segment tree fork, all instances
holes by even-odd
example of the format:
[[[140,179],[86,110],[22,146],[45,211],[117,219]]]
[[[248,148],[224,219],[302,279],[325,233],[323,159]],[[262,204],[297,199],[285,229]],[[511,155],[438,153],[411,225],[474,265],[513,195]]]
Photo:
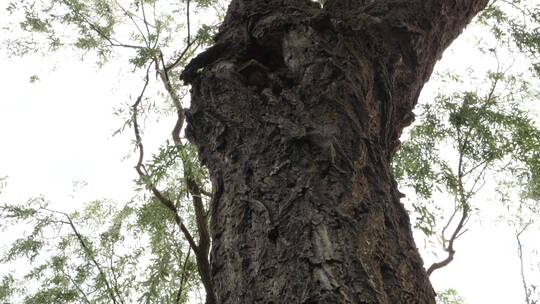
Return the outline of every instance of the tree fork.
[[[477,12],[486,4],[487,0],[431,0],[328,1],[324,8],[308,0],[281,1],[233,0],[213,47],[193,60],[182,74],[184,80],[192,84],[191,108],[186,114],[188,123],[186,135],[199,149],[200,160],[209,168],[214,190],[211,206],[211,232],[213,241],[211,256],[212,278],[218,303],[435,303],[435,297],[413,239],[407,214],[399,200],[400,196],[390,170],[392,154],[398,149],[400,132],[413,120],[412,110],[422,87],[443,51]]]

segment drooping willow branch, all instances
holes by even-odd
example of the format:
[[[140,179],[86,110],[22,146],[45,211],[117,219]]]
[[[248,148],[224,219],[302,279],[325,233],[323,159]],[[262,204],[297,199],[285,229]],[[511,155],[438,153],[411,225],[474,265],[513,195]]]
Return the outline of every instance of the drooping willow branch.
[[[152,65],[149,65],[146,72],[145,81],[143,88],[132,107],[132,112],[133,128],[136,141],[136,145],[139,152],[139,156],[135,168],[140,178],[154,195],[162,205],[172,212],[176,223],[195,252],[197,251],[197,246],[192,235],[184,224],[174,203],[157,189],[156,186],[151,183],[143,163],[144,157],[144,147],[142,141],[138,119],[139,108],[149,83],[149,72]]]
[[[41,209],[48,211],[48,212],[60,214],[66,218],[67,222],[63,221],[61,222],[68,225],[77,239],[83,250],[85,254],[90,260],[91,263],[95,266],[98,271],[100,277],[103,281],[106,289],[113,303],[114,304],[124,303],[122,300],[120,295],[116,289],[116,296],[115,293],[115,289],[111,285],[107,276],[101,265],[97,260],[94,253],[90,248],[86,241],[82,235],[78,230],[75,225],[70,215],[64,212],[49,209],[42,207]]]
[[[135,168],[141,180],[154,195],[159,203],[171,211],[175,222],[186,239],[195,254],[201,280],[205,288],[207,295],[207,303],[211,304],[215,303],[210,273],[210,266],[208,258],[210,239],[206,222],[207,222],[201,197],[200,192],[196,192],[199,186],[187,185],[191,192],[195,192],[193,196],[199,238],[199,242],[197,243],[189,230],[184,224],[177,208],[173,201],[166,196],[152,183],[143,163],[144,159],[144,147],[138,121],[139,108],[142,102],[149,83],[149,77],[150,69],[154,62],[147,67],[144,85],[140,93],[135,102],[131,107],[132,111],[132,123],[137,147],[139,154],[137,163]]]
[[[455,199],[456,205],[452,214],[441,231],[441,237],[443,244],[443,250],[448,254],[443,260],[432,264],[427,271],[429,277],[435,270],[443,268],[452,262],[456,252],[454,246],[457,239],[467,231],[465,227],[470,217],[471,203],[470,201],[473,195],[479,191],[483,185],[477,186],[480,180],[484,178],[486,171],[493,162],[494,158],[491,154],[466,168],[464,157],[466,152],[469,148],[471,139],[470,131],[462,130],[462,125],[457,125],[456,129],[458,153],[457,176],[456,180],[457,184],[457,193],[455,193]],[[499,77],[495,77],[492,81],[488,94],[484,97],[487,102],[491,102],[495,95],[495,92],[500,82]],[[448,240],[446,232],[458,214],[460,214],[459,220]],[[494,52],[497,63],[496,73],[499,74],[503,72],[497,54]],[[468,189],[465,189],[467,183],[469,185]],[[471,183],[468,178],[473,178]]]
[[[189,260],[191,252],[191,247],[189,247],[188,252],[182,266],[182,272],[178,291],[177,292],[175,303],[181,304],[181,298],[185,284],[189,278],[190,273],[187,273],[187,267]]]
[[[182,142],[180,134],[183,128],[185,116],[178,90],[171,80],[170,73],[184,61],[189,53],[201,45],[201,38],[191,39],[190,0],[187,1],[186,15],[187,29],[186,46],[170,64],[166,63],[162,50],[158,46],[160,32],[158,27],[150,26],[144,2],[140,7],[142,15],[138,20],[142,20],[142,25],[136,21],[134,15],[115,0],[116,4],[131,21],[144,41],[145,46],[136,46],[122,43],[107,34],[98,26],[70,6],[68,2],[62,1],[75,13],[78,18],[100,37],[109,43],[110,47],[121,47],[152,50],[156,55],[151,58],[145,74],[143,87],[135,102],[131,107],[132,117],[131,117],[138,157],[135,167],[140,179],[152,193],[159,203],[171,211],[175,222],[186,239],[196,256],[200,276],[206,289],[208,303],[214,303],[215,299],[213,295],[212,286],[210,278],[210,268],[208,259],[210,244],[210,238],[208,230],[207,217],[208,213],[204,206],[202,195],[211,197],[210,193],[204,190],[202,186],[198,185],[192,176],[183,176],[188,184],[188,191],[192,197],[199,239],[197,243],[193,235],[185,225],[174,202],[165,195],[152,183],[149,175],[144,165],[144,150],[138,118],[142,102],[149,83],[149,75],[151,67],[153,66],[174,106],[177,114],[177,120],[171,133],[173,141],[180,154],[185,147]],[[154,20],[155,18],[155,6],[154,8]]]

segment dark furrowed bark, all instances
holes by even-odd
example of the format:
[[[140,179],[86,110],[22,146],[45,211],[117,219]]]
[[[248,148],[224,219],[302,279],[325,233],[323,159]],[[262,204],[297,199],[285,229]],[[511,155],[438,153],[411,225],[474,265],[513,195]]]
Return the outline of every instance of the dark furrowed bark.
[[[405,43],[391,35],[392,29],[376,17],[366,16],[354,21],[343,13],[338,16],[321,9],[311,1],[249,1],[233,0],[215,46],[192,61],[183,74],[183,78],[192,84],[192,106],[187,116],[188,126],[186,133],[191,141],[198,146],[201,160],[210,170],[214,189],[211,218],[213,244],[211,256],[212,275],[218,303],[434,303],[434,295],[413,240],[408,217],[399,200],[399,193],[390,171],[390,163],[400,131],[412,118],[411,111],[420,89],[436,59],[424,60],[425,66],[405,62],[406,67],[397,66],[406,50]],[[435,50],[429,56],[440,56]]]
[[[381,83],[385,86],[387,93],[387,106],[381,118],[387,122],[381,132],[381,139],[385,141],[386,148],[391,151],[396,149],[400,145],[398,140],[404,127],[408,126],[415,118],[412,112],[424,83],[429,79],[436,61],[440,59],[443,52],[477,13],[488,4],[489,0],[332,0],[328,0],[325,9],[331,17],[341,21],[345,29],[353,32],[362,31],[370,36],[369,40],[375,43],[377,50],[371,53],[371,60],[380,64]]]

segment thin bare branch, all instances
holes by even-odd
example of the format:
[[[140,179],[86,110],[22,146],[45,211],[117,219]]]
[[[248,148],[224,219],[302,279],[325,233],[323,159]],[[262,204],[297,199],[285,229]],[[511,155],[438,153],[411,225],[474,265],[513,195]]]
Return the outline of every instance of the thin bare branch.
[[[120,291],[118,280],[119,276],[116,273],[116,271],[114,267],[114,245],[113,243],[111,250],[112,251],[110,255],[109,256],[109,266],[113,280],[113,286],[118,296],[119,300],[121,303],[125,303],[122,298]]]
[[[196,49],[201,45],[197,42],[199,42],[199,38],[196,38],[189,42],[184,49],[176,59],[174,62],[169,65],[166,66],[165,69],[168,72],[173,69],[177,67],[180,63],[181,61],[193,45],[196,43],[195,49]]]
[[[441,237],[443,244],[443,248],[446,248],[447,239],[446,238],[446,232],[449,227],[453,221],[459,210],[459,207],[458,209],[456,205],[452,214],[443,228],[441,232]]]
[[[491,158],[487,158],[476,164],[471,168],[464,173],[463,172],[463,177],[465,177],[469,174],[473,172],[473,171],[477,169],[481,166],[483,165],[487,165],[492,159]]]
[[[149,28],[148,23],[146,16],[145,10],[144,1],[141,1],[141,7],[143,18],[144,25],[148,36],[147,36],[148,38],[147,43],[150,48],[150,41],[151,33]]]
[[[100,275],[103,280],[112,302],[115,304],[119,303],[116,296],[113,290],[105,272],[104,272],[102,267],[96,259],[92,251],[76,227],[70,216],[66,213],[55,211],[58,213],[62,214],[67,218],[69,226],[76,237],[79,243],[87,256],[97,269]]]
[[[190,45],[191,43],[191,30],[190,13],[190,0],[187,0],[186,5],[186,11],[187,35],[187,45]]]
[[[61,270],[62,274],[66,276],[72,284],[82,296],[83,301],[88,304],[91,304],[90,300],[88,298],[87,294],[81,289],[80,284],[79,284],[67,273],[62,269]]]
[[[149,72],[151,67],[151,63],[146,70],[145,83],[141,92],[136,101],[132,106],[133,116],[133,128],[137,146],[139,153],[139,157],[135,168],[139,176],[151,191],[161,204],[171,211],[172,211],[176,224],[177,224],[190,245],[196,253],[198,250],[197,245],[193,237],[183,222],[174,203],[166,197],[153,185],[149,181],[148,175],[143,165],[144,155],[144,147],[143,145],[138,122],[138,110],[149,82]]]
[[[180,282],[178,291],[177,292],[175,303],[181,304],[181,295],[182,295],[185,283],[188,279],[191,273],[187,273],[187,267],[189,260],[191,252],[191,247],[189,247],[188,252],[182,266],[182,274]]]
[[[439,262],[435,262],[428,268],[427,273],[429,277],[435,270],[445,267],[453,261],[455,253],[454,243],[466,230],[462,232],[463,229],[469,216],[470,207],[468,203],[468,195],[465,193],[463,179],[463,157],[467,142],[467,139],[461,139],[461,133],[459,127],[457,131],[458,137],[459,154],[458,167],[458,193],[456,198],[459,203],[451,217],[444,228],[442,233],[443,245],[443,249],[448,253],[446,258]],[[449,240],[446,240],[445,231],[453,220],[458,210],[461,210],[461,217]]]
[[[63,0],[63,3],[78,17],[86,24],[99,36],[103,39],[107,41],[111,47],[120,47],[138,49],[142,49],[147,47],[128,44],[122,43],[117,40],[116,39],[105,34],[99,27],[94,24],[83,15],[78,12],[78,11],[74,9],[73,10],[71,6],[67,1]]]
[[[448,246],[443,249],[448,253],[447,257],[443,260],[439,262],[434,263],[428,268],[427,273],[429,277],[435,270],[442,268],[446,266],[452,262],[455,254],[454,243],[457,238],[461,235],[460,233],[464,226],[465,221],[468,217],[469,207],[465,205],[462,210],[462,215],[460,221],[457,226],[452,235],[448,241]]]
[[[475,179],[471,187],[470,186],[470,191],[471,193],[475,193],[479,190],[484,186],[485,182],[479,187],[477,189],[476,187],[479,181],[484,179],[484,174],[488,168],[488,166],[490,163],[491,162],[486,162],[483,166],[482,168]]]
[[[529,290],[525,274],[524,266],[523,249],[522,243],[520,238],[523,232],[529,227],[532,222],[531,223],[530,221],[525,224],[521,230],[516,233],[516,237],[518,248],[517,248],[519,260],[520,260],[520,272],[525,295],[525,300],[526,304],[532,304],[530,290]]]
[[[126,9],[116,0],[114,0],[115,3],[132,22],[135,26],[139,33],[143,39],[147,47],[149,47],[150,46],[148,41],[145,36],[145,35],[141,29],[136,21],[134,20],[133,15],[133,14]]]

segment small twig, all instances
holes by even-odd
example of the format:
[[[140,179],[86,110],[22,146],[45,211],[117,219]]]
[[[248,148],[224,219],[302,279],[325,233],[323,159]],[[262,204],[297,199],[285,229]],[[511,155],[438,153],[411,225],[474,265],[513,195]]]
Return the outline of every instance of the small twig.
[[[490,90],[486,98],[487,103],[488,102],[491,102],[493,98],[495,91],[499,82],[500,78],[499,76],[501,72],[500,69],[500,60],[495,50],[493,53],[497,62],[497,66],[496,73],[497,73],[496,78],[492,82]]]
[[[159,53],[159,58],[156,58],[154,62],[155,62],[156,70],[167,92],[171,98],[176,109],[177,113],[177,120],[175,125],[172,131],[172,136],[175,146],[179,147],[181,144],[180,133],[182,129],[184,123],[185,117],[184,111],[182,107],[180,99],[175,88],[171,84],[168,72],[166,65],[164,61],[164,57],[161,51]]]
[[[143,39],[148,48],[149,47],[149,43],[146,38],[144,34],[140,28],[137,22],[134,20],[133,15],[133,14],[126,9],[116,0],[114,0],[116,4],[123,12],[132,22],[133,23]],[[146,25],[146,22],[145,23]]]
[[[186,54],[195,43],[199,41],[199,39],[197,38],[195,39],[194,39],[188,43],[184,49],[177,58],[174,62],[169,65],[165,67],[165,69],[167,72],[177,67]],[[198,44],[196,48],[200,45]]]
[[[484,178],[484,173],[487,169],[487,168],[490,163],[488,162],[486,162],[483,167],[480,171],[478,175],[475,179],[470,189],[471,189],[471,192],[477,192],[481,187],[482,189],[483,185],[476,189],[476,186],[480,180]]]
[[[91,304],[90,300],[88,298],[87,294],[81,289],[80,284],[79,284],[67,273],[62,269],[62,273],[69,279],[71,283],[78,291],[82,296],[82,298],[86,304]]]
[[[446,237],[446,231],[449,227],[453,221],[459,210],[456,205],[455,207],[454,205],[454,211],[448,220],[446,224],[443,228],[441,233],[441,237],[443,242],[443,248],[446,248],[446,245],[447,241],[445,235]]]
[[[455,254],[454,243],[457,238],[461,235],[460,232],[464,226],[464,223],[468,216],[468,207],[466,204],[463,208],[462,216],[458,225],[454,231],[451,237],[448,241],[448,246],[444,249],[448,253],[447,257],[443,260],[439,262],[434,263],[428,268],[427,273],[429,277],[435,270],[442,268],[446,266],[452,262]]]
[[[190,45],[191,39],[191,31],[190,26],[191,28],[190,21],[190,0],[187,0],[186,5],[186,11],[187,35],[187,44]]]
[[[189,247],[188,252],[184,261],[182,269],[182,274],[180,282],[178,291],[177,292],[176,300],[175,302],[179,304],[181,303],[181,297],[183,290],[185,282],[188,280],[189,276],[189,275],[186,270],[189,259],[191,252],[191,247]]]
[[[116,304],[118,303],[115,295],[107,277],[101,266],[96,259],[91,249],[89,248],[84,239],[75,226],[71,218],[68,214],[64,213],[64,214],[68,220],[68,223],[76,237],[86,254],[90,260],[98,270],[99,274],[103,279],[107,290],[112,301]]]
[[[471,168],[463,174],[463,177],[467,176],[469,174],[480,167],[481,166],[485,164],[490,162],[492,160],[491,157],[488,158],[476,164]]]
[[[140,133],[138,122],[138,108],[149,83],[149,75],[150,65],[149,65],[146,72],[145,81],[143,88],[135,103],[132,105],[133,117],[133,127],[135,135],[136,142],[139,152],[139,157],[135,168],[141,178],[146,175],[142,170],[142,165],[144,157],[144,149]]]
[[[456,239],[456,240],[470,230],[468,229],[466,229],[464,230],[457,235],[455,239]],[[464,227],[468,221],[468,219],[471,217],[468,217],[464,224]]]
[[[70,215],[64,212],[59,211],[46,208],[47,207],[40,207],[40,209],[45,210],[52,213],[56,213],[64,216],[67,220],[67,222],[60,221],[68,225],[69,225],[71,229],[85,253],[90,260],[93,265],[95,266],[98,271],[99,275],[103,278],[106,289],[114,304],[118,304],[116,297],[107,277],[105,272],[104,272],[102,267],[96,259],[92,251],[76,227]]]
[[[466,196],[463,183],[463,153],[468,140],[464,139],[462,144],[458,143],[459,147],[458,174],[458,193],[459,197],[455,199],[459,201],[459,205],[455,210],[449,221],[443,230],[443,248],[448,254],[446,258],[439,262],[435,262],[427,269],[427,275],[429,276],[436,270],[444,267],[452,262],[455,254],[454,243],[465,231],[461,232],[469,216],[469,205],[467,201],[468,195]],[[460,220],[446,245],[446,238],[444,234],[456,214],[459,207],[462,211]],[[458,127],[458,140],[461,139],[461,133]]]
[[[532,222],[528,221],[525,225],[520,231],[516,233],[516,238],[518,246],[518,255],[520,262],[520,272],[523,286],[525,294],[525,298],[526,304],[531,304],[531,296],[526,279],[525,275],[523,254],[522,245],[520,237],[523,232],[529,227]]]
[[[143,18],[143,22],[146,29],[148,40],[147,39],[147,44],[150,48],[150,40],[149,40],[151,36],[151,32],[150,32],[146,16],[144,5],[144,1],[141,1],[141,7]]]
[[[94,24],[89,20],[86,18],[76,10],[72,8],[70,4],[64,0],[63,1],[63,3],[70,8],[73,13],[77,16],[85,23],[97,34],[108,42],[110,46],[115,47],[121,47],[138,49],[142,49],[146,48],[146,47],[127,44],[122,43],[115,39],[106,35]]]
[[[173,202],[162,194],[156,187],[149,182],[148,176],[143,165],[144,153],[144,147],[143,145],[137,118],[138,118],[138,108],[141,102],[149,82],[149,72],[151,64],[147,68],[145,79],[145,83],[141,92],[136,101],[132,106],[133,116],[133,127],[136,141],[136,145],[139,151],[139,157],[135,168],[140,177],[158,200],[161,204],[172,212],[176,223],[195,252],[197,253],[198,249],[193,237],[185,225],[180,217],[177,209]]]
[[[115,270],[113,261],[114,255],[114,243],[111,248],[111,252],[109,256],[109,264],[113,280],[113,286],[116,292],[121,303],[125,303],[122,298],[121,295],[119,286],[118,281],[118,277]]]

